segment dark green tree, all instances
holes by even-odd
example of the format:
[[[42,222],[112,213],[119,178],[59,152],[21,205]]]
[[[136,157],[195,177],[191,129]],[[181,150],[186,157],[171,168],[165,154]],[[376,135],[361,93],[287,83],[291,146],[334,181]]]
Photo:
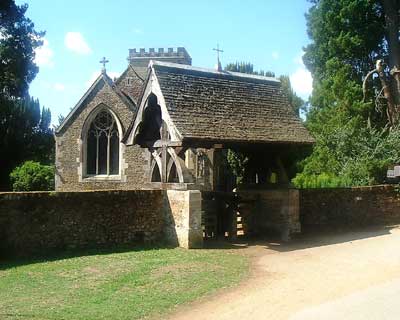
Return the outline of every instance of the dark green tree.
[[[377,61],[390,61],[392,53],[388,39],[388,25],[384,2],[393,2],[397,17],[399,13],[398,2],[391,0],[386,1],[370,0],[312,0],[312,6],[306,16],[309,37],[313,41],[305,48],[304,63],[313,75],[313,94],[310,100],[311,106],[307,118],[307,126],[316,139],[316,145],[311,156],[303,162],[303,171],[295,181],[303,181],[302,185],[307,185],[307,179],[316,181],[320,178],[330,185],[325,179],[330,179],[339,185],[362,185],[383,182],[388,164],[400,161],[400,149],[394,145],[397,127],[385,91],[382,85],[382,77],[388,79],[395,65],[385,65],[383,73],[375,77],[371,76],[363,91],[363,83],[370,71],[375,69]],[[393,130],[386,130],[387,125]],[[390,148],[395,149],[387,153]]]
[[[258,71],[254,70],[254,65],[248,62],[236,62],[234,63],[230,63],[226,65],[225,70],[229,71],[236,72],[251,74],[270,77],[275,77],[275,73],[270,71],[264,71],[262,70]]]
[[[41,109],[38,101],[33,99],[28,96],[29,83],[34,79],[38,71],[38,67],[34,64],[35,49],[42,44],[41,38],[45,36],[43,32],[37,32],[32,21],[24,15],[28,7],[26,4],[18,6],[12,0],[2,0],[0,4],[0,148],[1,152],[0,163],[0,189],[9,189],[9,174],[12,169],[27,159],[49,162],[53,151],[52,132],[49,126],[51,119],[50,110],[45,108]]]
[[[44,36],[44,32],[37,32],[34,28],[33,22],[25,16],[28,5],[17,6],[13,0],[2,0],[0,4],[0,75],[0,91],[3,97],[8,98],[20,98],[26,96],[28,92],[29,84],[35,77],[38,71],[38,67],[34,63],[35,53],[34,49],[43,44],[40,39]]]
[[[312,0],[313,5],[307,15],[308,34],[313,42],[305,48],[304,63],[313,75],[314,82],[313,95],[311,99],[312,108],[317,109],[338,105],[352,115],[356,114],[366,118],[370,117],[373,123],[385,125],[387,120],[392,123],[391,119],[387,119],[386,112],[376,112],[376,108],[380,111],[386,111],[387,101],[379,76],[368,83],[369,89],[366,93],[366,103],[362,103],[363,97],[363,81],[370,71],[375,69],[378,59],[382,62],[383,73],[381,77],[386,77],[397,68],[400,58],[393,58],[400,56],[400,52],[395,54],[399,41],[391,40],[390,34],[394,31],[398,36],[399,30],[399,18],[400,2],[395,0]],[[387,18],[389,12],[393,13],[398,20]],[[382,3],[391,3],[393,8],[384,7]],[[393,21],[391,24],[387,21]]]

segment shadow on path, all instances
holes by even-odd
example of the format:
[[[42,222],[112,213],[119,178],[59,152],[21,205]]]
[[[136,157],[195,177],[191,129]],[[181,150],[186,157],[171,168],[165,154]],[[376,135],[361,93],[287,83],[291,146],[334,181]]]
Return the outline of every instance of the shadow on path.
[[[239,238],[234,241],[230,241],[222,239],[216,240],[208,240],[204,242],[206,249],[241,249],[253,246],[261,246],[266,248],[264,249],[274,250],[280,252],[287,252],[304,249],[331,245],[387,235],[390,234],[392,229],[399,226],[376,226],[374,227],[364,228],[356,230],[322,231],[311,231],[297,236],[288,242],[283,241],[277,236],[260,237],[247,239],[245,238]]]

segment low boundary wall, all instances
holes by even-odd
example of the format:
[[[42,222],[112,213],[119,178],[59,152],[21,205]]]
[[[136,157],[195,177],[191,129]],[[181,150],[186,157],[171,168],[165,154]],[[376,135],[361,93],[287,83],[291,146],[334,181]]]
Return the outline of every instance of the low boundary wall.
[[[383,185],[379,186],[346,188],[312,189],[308,189],[300,190],[300,220],[303,231],[330,230],[351,229],[369,226],[380,225],[393,225],[400,224],[400,193],[398,193],[393,185]]]
[[[162,242],[187,248],[202,246],[201,227],[194,227],[197,221],[201,221],[200,202],[195,199],[200,197],[200,191],[131,190],[133,191],[99,191],[77,192],[37,192],[15,193],[0,193],[0,254],[26,256],[39,253],[44,254],[50,251],[60,251],[73,248],[106,247],[121,245],[131,245],[145,243]]]
[[[289,239],[292,234],[317,230],[337,230],[378,225],[391,225],[400,224],[400,195],[392,185],[357,188],[310,189],[302,190],[292,189],[253,191],[240,191],[234,200],[206,200],[199,190],[155,190],[56,192],[0,193],[0,255],[17,255],[26,256],[74,248],[107,247],[145,243],[161,242],[186,248],[198,248],[203,246],[203,236],[202,215],[217,213],[220,201],[225,211],[239,210],[247,234],[261,236],[273,230],[278,231],[284,239]]]

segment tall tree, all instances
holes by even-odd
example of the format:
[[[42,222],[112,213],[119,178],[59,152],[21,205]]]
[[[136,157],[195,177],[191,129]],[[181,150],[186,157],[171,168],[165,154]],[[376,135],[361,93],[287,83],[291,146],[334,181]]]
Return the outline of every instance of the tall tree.
[[[28,7],[26,4],[19,6],[10,0],[2,0],[0,4],[0,148],[1,152],[0,163],[0,189],[8,188],[8,178],[9,172],[23,161],[29,159],[42,161],[49,160],[52,148],[52,132],[48,130],[51,115],[49,110],[44,108],[41,113],[39,102],[28,96],[29,83],[34,79],[38,71],[38,67],[34,64],[35,49],[41,45],[44,33],[35,31],[33,22],[24,15]]]
[[[34,23],[28,18],[24,16],[29,5],[25,4],[18,7],[13,0],[2,0],[0,4],[0,91],[3,97],[8,98],[20,98],[25,96],[28,92],[29,83],[34,79],[38,71],[38,67],[34,63],[35,52],[34,50],[42,44],[41,38],[44,36],[44,32],[39,32],[34,29]]]
[[[399,26],[398,19],[400,2],[396,0],[310,0],[313,4],[307,16],[308,34],[313,42],[305,48],[304,62],[313,75],[314,83],[314,89],[311,101],[312,108],[317,109],[339,105],[351,114],[358,114],[365,118],[370,117],[371,121],[384,126],[388,120],[390,124],[394,124],[391,114],[396,110],[392,102],[396,100],[393,93],[386,95],[385,91],[389,91],[389,81],[390,71],[395,72],[399,57],[395,53],[399,43]],[[373,78],[366,93],[365,103],[362,102],[363,92],[362,83],[372,69],[379,74],[379,78]]]
[[[359,185],[383,182],[388,165],[400,160],[400,151],[396,141],[398,130],[392,117],[394,113],[386,96],[380,93],[390,89],[381,81],[383,76],[388,79],[393,68],[386,65],[392,61],[388,35],[388,23],[385,2],[390,2],[396,7],[394,12],[398,16],[398,0],[310,0],[312,5],[306,17],[309,36],[312,42],[305,48],[304,63],[313,75],[313,94],[310,100],[311,105],[306,124],[317,140],[313,153],[303,164],[303,172],[299,177],[304,180],[308,178],[316,181],[320,177],[340,178],[343,185]],[[377,77],[371,77],[377,61],[381,72]],[[386,129],[388,123],[392,127],[392,131]],[[363,80],[370,78],[368,83]],[[369,90],[363,90],[363,85]]]
[[[376,63],[376,68],[369,72],[365,77],[363,85],[364,96],[366,92],[366,83],[369,77],[376,73],[378,76],[382,89],[383,94],[382,96],[387,106],[386,109],[387,118],[390,126],[396,125],[399,121],[400,113],[400,40],[399,36],[400,30],[400,2],[397,0],[382,0],[383,5],[380,11],[382,11],[385,18],[385,34],[384,41],[388,57],[387,61],[387,65],[384,60],[379,59]],[[381,94],[377,97],[380,98]]]

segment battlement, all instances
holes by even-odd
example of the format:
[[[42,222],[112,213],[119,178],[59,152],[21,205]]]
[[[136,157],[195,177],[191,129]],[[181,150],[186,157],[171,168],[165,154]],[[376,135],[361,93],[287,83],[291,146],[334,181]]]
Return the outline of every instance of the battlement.
[[[145,48],[135,49],[129,49],[129,55],[128,60],[133,66],[146,67],[150,60],[155,60],[160,61],[177,63],[182,64],[191,65],[192,61],[191,57],[187,51],[184,47],[178,47],[176,48],[158,48],[157,51],[153,48],[149,48],[147,52]]]

